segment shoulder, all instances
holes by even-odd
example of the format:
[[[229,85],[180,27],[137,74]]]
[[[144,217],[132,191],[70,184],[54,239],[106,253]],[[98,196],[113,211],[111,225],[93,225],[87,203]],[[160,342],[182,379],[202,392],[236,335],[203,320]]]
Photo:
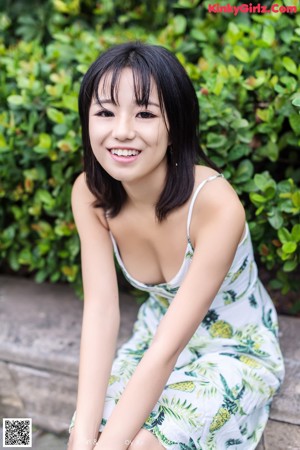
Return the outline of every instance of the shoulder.
[[[214,223],[218,223],[221,229],[223,225],[226,227],[232,227],[232,233],[236,234],[239,238],[242,236],[245,224],[246,217],[244,208],[236,192],[229,182],[223,177],[218,177],[206,182],[202,187],[196,198],[193,210],[193,217],[191,225],[191,238],[206,227],[212,227]],[[197,166],[195,174],[195,189],[205,180],[210,177],[218,174],[218,172],[210,168],[202,166]]]
[[[89,189],[87,185],[85,172],[83,172],[78,175],[73,184],[72,191],[72,202],[76,202],[82,200],[84,200],[88,202],[93,202],[95,199],[95,197]]]
[[[75,180],[73,184],[71,197],[71,201],[74,217],[76,224],[83,221],[87,222],[87,218],[97,223],[107,229],[108,227],[105,213],[103,208],[95,208],[94,205],[96,198],[93,193],[89,189],[86,180],[86,176],[85,172],[81,172]]]
[[[196,165],[195,168],[195,181],[196,185],[198,184],[203,180],[211,176],[216,175],[219,173],[214,169],[207,166],[201,165]]]
[[[96,199],[95,197],[89,189],[86,180],[86,176],[85,172],[83,172],[78,175],[73,184],[72,191],[72,202],[83,201],[83,200],[89,203],[93,203]]]
[[[243,210],[243,206],[236,192],[230,183],[225,177],[217,177],[205,182],[196,198],[195,207],[197,210],[197,205],[201,205],[205,209],[222,211],[232,207],[240,206]],[[195,185],[194,192],[201,183],[211,177],[220,174],[217,171],[208,167],[200,166],[196,166],[195,177]]]

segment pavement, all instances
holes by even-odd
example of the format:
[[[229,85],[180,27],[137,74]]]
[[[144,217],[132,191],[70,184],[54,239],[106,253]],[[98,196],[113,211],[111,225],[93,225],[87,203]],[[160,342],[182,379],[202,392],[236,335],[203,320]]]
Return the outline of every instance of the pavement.
[[[28,279],[0,275],[0,418],[33,418],[32,450],[66,450],[68,437],[67,430],[73,413],[75,409],[77,385],[80,334],[83,303],[77,299],[71,287],[66,285],[38,284]],[[273,401],[269,421],[260,444],[257,450],[300,450],[300,319],[286,316],[279,316],[280,339],[286,366],[286,377],[280,392]],[[120,294],[121,318],[118,346],[125,342],[131,334],[138,307],[136,302],[130,295]],[[7,448],[2,446],[2,431],[0,427],[0,450]],[[10,449],[25,449],[29,447],[14,446]]]

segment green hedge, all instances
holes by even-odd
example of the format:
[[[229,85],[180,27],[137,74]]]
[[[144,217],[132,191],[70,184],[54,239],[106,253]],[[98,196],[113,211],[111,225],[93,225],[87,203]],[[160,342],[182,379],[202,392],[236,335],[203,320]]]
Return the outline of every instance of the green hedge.
[[[300,65],[300,14],[214,14],[207,11],[210,1],[181,0],[176,1],[92,0],[52,0],[40,6],[38,1],[15,1],[13,8],[8,1],[5,12],[0,14],[0,96],[1,102],[0,125],[0,267],[2,272],[13,271],[28,274],[33,273],[37,281],[69,281],[80,291],[79,244],[70,208],[70,193],[73,180],[81,170],[82,154],[77,106],[77,94],[82,76],[97,55],[112,44],[136,39],[165,46],[174,51],[186,68],[195,85],[201,109],[201,143],[206,153],[219,165],[238,193],[245,207],[259,265],[269,271],[272,279],[268,287],[281,290],[283,294],[299,289],[300,191],[299,145],[300,141]],[[294,304],[294,311],[300,310],[300,304]]]

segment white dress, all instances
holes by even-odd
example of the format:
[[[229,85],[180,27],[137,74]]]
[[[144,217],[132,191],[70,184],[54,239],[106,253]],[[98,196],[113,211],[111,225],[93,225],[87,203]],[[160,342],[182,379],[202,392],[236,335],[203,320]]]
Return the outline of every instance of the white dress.
[[[283,358],[278,343],[278,326],[276,312],[271,299],[258,277],[249,228],[246,222],[246,233],[242,241],[238,246],[231,266],[204,319],[181,354],[156,405],[145,423],[144,428],[152,432],[167,450],[215,450],[236,449],[251,450],[256,448],[267,422],[271,401],[281,384],[284,374]],[[119,350],[113,365],[106,398],[100,431],[102,431],[110,415],[145,351],[150,345],[159,323],[181,284],[189,268],[194,251],[189,236],[189,229],[195,200],[205,183],[223,175],[219,174],[209,177],[200,184],[194,194],[190,204],[187,221],[187,245],[184,260],[178,273],[170,282],[154,285],[144,284],[134,279],[127,271],[120,256],[116,242],[111,234],[117,260],[128,281],[135,287],[149,293],[148,299],[140,307],[131,338]],[[75,412],[70,427],[75,424]]]

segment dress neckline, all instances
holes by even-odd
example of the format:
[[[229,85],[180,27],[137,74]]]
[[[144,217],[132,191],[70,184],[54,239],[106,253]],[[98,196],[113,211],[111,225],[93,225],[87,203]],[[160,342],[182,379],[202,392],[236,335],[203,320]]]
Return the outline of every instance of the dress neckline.
[[[173,278],[169,281],[158,283],[151,284],[149,283],[144,283],[137,280],[128,272],[124,264],[120,254],[119,249],[113,234],[109,231],[113,245],[115,255],[119,265],[127,279],[139,287],[144,288],[156,287],[173,286],[179,278],[180,279],[185,274],[192,258],[194,251],[190,238],[190,226],[194,204],[199,193],[205,183],[219,177],[224,177],[223,173],[218,173],[217,175],[213,175],[205,179],[200,182],[192,196],[189,207],[188,211],[186,227],[187,246],[185,252],[182,263],[178,271]],[[238,244],[237,250],[242,244],[245,240],[248,234],[248,225],[245,221],[245,226],[246,230],[245,235],[241,242]]]
[[[119,265],[127,278],[135,284],[144,288],[155,287],[171,286],[175,284],[177,279],[182,277],[180,276],[184,274],[187,269],[187,265],[189,265],[193,255],[194,249],[191,242],[189,236],[187,240],[187,245],[184,256],[183,261],[178,271],[174,277],[169,281],[158,283],[144,283],[135,279],[128,271],[125,266],[121,257],[118,246],[115,239],[110,230],[110,234],[114,249],[114,252]],[[247,238],[249,231],[249,227],[247,222],[245,222],[244,235],[243,239],[238,243],[237,250],[238,250]]]
[[[194,250],[192,245],[189,239],[188,240],[187,245],[184,256],[183,261],[178,271],[174,277],[169,281],[158,283],[145,283],[137,280],[129,273],[124,264],[120,254],[118,246],[111,232],[110,231],[110,235],[113,243],[114,251],[117,261],[127,278],[137,285],[147,288],[156,286],[160,287],[168,285],[173,285],[181,274],[184,271],[187,259],[187,255],[191,254],[192,256]]]

